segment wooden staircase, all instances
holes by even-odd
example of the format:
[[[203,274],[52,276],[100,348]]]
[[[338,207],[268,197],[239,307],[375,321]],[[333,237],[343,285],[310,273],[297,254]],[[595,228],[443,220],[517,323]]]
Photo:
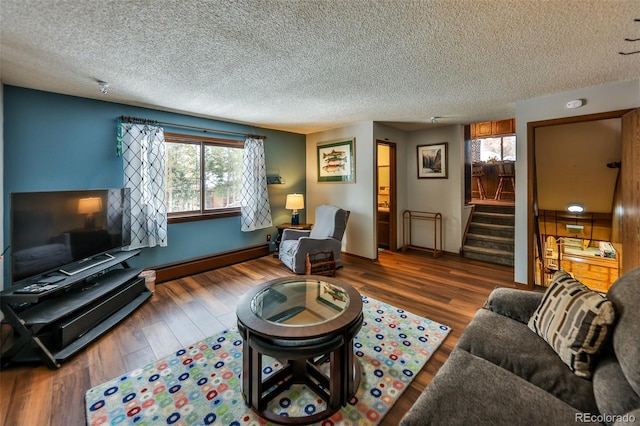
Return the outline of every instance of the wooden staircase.
[[[476,204],[470,220],[469,228],[462,249],[462,257],[510,266],[514,266],[514,238],[515,206]]]

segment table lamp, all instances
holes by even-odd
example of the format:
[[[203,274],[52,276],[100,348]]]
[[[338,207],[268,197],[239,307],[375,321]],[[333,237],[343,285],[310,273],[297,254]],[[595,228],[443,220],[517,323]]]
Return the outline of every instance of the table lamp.
[[[101,198],[95,197],[88,198],[79,199],[78,206],[78,214],[86,214],[85,223],[85,229],[89,230],[95,228],[95,218],[94,213],[99,213],[102,209],[102,205]]]
[[[292,215],[291,222],[292,225],[299,225],[299,215],[298,210],[304,208],[304,202],[303,195],[295,193],[293,194],[287,194],[285,209],[293,209]]]

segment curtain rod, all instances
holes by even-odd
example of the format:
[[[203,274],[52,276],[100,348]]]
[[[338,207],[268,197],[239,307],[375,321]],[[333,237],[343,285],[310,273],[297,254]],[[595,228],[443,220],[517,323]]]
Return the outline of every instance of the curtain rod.
[[[135,122],[143,124],[149,124],[162,125],[193,130],[201,131],[205,133],[209,133],[224,134],[248,137],[259,139],[267,139],[267,137],[263,135],[258,135],[245,133],[201,127],[159,121],[142,118],[133,117],[129,116],[119,116],[120,120],[124,121]]]

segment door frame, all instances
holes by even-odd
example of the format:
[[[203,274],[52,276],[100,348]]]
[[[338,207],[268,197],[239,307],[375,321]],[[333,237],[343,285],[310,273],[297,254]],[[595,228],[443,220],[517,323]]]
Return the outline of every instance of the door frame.
[[[527,123],[527,281],[526,288],[533,289],[535,285],[535,247],[537,235],[535,232],[535,212],[537,196],[536,191],[537,186],[535,164],[535,139],[536,129],[550,126],[585,122],[603,120],[614,118],[622,119],[622,116],[634,109],[620,110],[576,116],[545,120]]]
[[[378,211],[377,207],[378,175],[378,145],[385,145],[389,147],[389,169],[390,187],[389,226],[389,250],[397,252],[397,175],[396,171],[397,167],[397,144],[386,140],[381,140],[377,139],[375,150],[375,181],[376,185],[375,194],[376,204],[375,215],[376,231],[377,229]],[[376,251],[376,258],[377,260],[378,246],[377,230],[376,233],[375,245]]]

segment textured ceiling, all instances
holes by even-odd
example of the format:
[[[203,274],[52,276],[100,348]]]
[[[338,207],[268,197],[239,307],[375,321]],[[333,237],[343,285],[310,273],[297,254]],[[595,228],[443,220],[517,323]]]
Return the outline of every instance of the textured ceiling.
[[[617,52],[640,50],[640,42],[627,42],[624,38],[640,38],[640,0],[390,0],[386,1],[342,0],[331,1],[259,0],[185,0],[179,1],[105,0],[101,1],[1,0],[0,4],[1,46],[1,79],[4,84],[129,104],[307,134],[364,121],[383,121],[408,130],[430,126],[432,116],[440,116],[439,123],[469,123],[515,116],[515,101],[617,81],[640,78],[640,54],[624,56]],[[96,80],[109,82],[108,95],[99,92]]]

